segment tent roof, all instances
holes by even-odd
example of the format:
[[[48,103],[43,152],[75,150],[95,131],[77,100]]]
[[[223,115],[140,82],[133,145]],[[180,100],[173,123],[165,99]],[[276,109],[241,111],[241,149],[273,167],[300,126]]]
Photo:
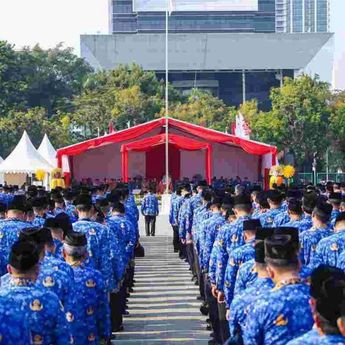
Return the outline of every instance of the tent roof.
[[[168,118],[169,129],[176,129],[185,133],[187,133],[209,142],[230,144],[241,148],[248,153],[258,155],[262,155],[270,153],[275,154],[278,152],[276,147],[250,140],[244,139],[239,137],[203,127],[172,118]],[[166,118],[162,118],[138,125],[133,127],[93,139],[88,140],[77,144],[62,148],[57,151],[57,156],[60,160],[63,155],[70,156],[76,156],[88,150],[94,149],[109,144],[138,139],[141,136],[157,128],[165,126],[166,122]]]
[[[12,152],[0,165],[0,172],[7,173],[34,173],[38,169],[42,169],[46,171],[49,171],[54,168],[51,164],[46,161],[37,151],[33,145],[26,131],[25,130],[19,142],[15,148]]]
[[[56,166],[56,153],[57,153],[55,149],[51,143],[47,135],[48,134],[45,134],[41,143],[37,151],[44,159],[48,161],[51,165]]]

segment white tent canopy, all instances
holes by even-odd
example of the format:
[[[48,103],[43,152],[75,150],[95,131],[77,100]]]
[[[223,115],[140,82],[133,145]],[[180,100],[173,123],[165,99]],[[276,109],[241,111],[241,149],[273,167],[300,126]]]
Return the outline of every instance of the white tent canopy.
[[[55,149],[51,143],[47,135],[48,134],[45,134],[43,139],[37,151],[38,151],[40,155],[52,165],[55,167],[57,166],[56,154],[56,150]]]
[[[41,156],[33,145],[26,131],[24,131],[22,137],[17,145],[10,155],[0,164],[0,173],[22,173],[27,174],[34,173],[36,170],[41,169],[45,170],[46,172],[50,172],[54,167],[45,159]]]

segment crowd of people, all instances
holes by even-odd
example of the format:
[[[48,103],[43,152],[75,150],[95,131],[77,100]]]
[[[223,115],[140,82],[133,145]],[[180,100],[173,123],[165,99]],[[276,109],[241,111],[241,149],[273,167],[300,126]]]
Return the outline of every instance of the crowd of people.
[[[234,187],[216,188],[201,182],[193,186],[187,183],[179,185],[171,198],[170,221],[173,231],[173,248],[189,265],[193,281],[199,286],[201,306],[199,311],[208,317],[207,329],[212,331],[209,344],[254,345],[345,344],[345,184],[331,183],[315,186],[275,186],[272,190],[262,191],[260,187],[242,183]]]
[[[133,290],[134,280],[135,256],[139,243],[138,221],[139,217],[137,206],[126,185],[118,184],[114,189],[101,185],[93,188],[83,187],[72,190],[55,189],[48,193],[44,189],[31,186],[25,192],[16,187],[2,187],[0,193],[0,273],[1,277],[0,296],[0,343],[8,345],[25,345],[110,344],[114,333],[123,330],[123,315],[127,314],[127,299]]]

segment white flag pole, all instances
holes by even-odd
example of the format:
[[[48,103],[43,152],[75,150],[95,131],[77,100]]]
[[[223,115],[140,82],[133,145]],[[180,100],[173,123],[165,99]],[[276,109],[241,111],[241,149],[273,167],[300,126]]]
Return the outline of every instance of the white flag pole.
[[[167,0],[166,9],[166,27],[165,29],[166,33],[165,38],[165,64],[166,74],[165,97],[165,132],[166,136],[165,145],[165,160],[166,164],[165,168],[165,172],[166,178],[165,176],[166,189],[165,191],[168,195],[169,191],[169,133],[169,129],[168,127],[169,123],[168,119],[169,113],[169,94],[168,90],[169,76],[169,60],[168,55],[169,43],[168,39],[169,25],[170,2],[170,0]]]

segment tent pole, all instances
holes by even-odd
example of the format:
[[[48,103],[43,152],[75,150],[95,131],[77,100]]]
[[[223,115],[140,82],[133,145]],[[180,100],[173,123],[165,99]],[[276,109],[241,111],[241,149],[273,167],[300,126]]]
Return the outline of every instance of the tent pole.
[[[165,143],[165,160],[166,164],[165,168],[166,182],[165,180],[166,186],[166,188],[165,193],[169,194],[169,145],[168,130],[169,132],[168,126],[169,104],[169,95],[168,90],[169,74],[168,76],[169,70],[168,50],[169,48],[168,36],[169,28],[169,0],[167,0],[166,13],[166,28],[165,47],[166,51],[165,56],[166,81],[165,90],[165,136],[166,134]]]

